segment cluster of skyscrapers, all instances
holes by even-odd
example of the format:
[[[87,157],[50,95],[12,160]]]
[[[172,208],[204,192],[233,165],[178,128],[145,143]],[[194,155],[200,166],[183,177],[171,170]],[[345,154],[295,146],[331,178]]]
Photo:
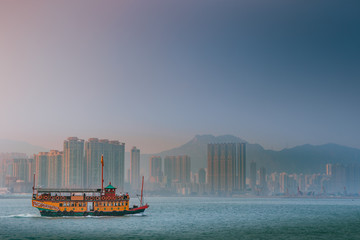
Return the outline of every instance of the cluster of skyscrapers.
[[[31,187],[33,179],[33,173],[35,169],[34,159],[28,158],[26,154],[16,153],[8,153],[4,154],[0,154],[0,188],[12,186],[12,191],[19,192],[27,192]],[[6,189],[5,193],[7,191],[7,187]]]
[[[360,165],[327,164],[325,173],[310,174],[278,172],[267,173],[265,167],[257,167],[256,162],[251,161],[247,172],[246,155],[246,143],[209,143],[207,147],[207,168],[202,168],[195,172],[191,172],[191,161],[189,155],[167,156],[152,156],[149,160],[149,176],[146,188],[149,193],[170,195],[177,194],[186,195],[190,194],[201,195],[223,195],[230,196],[236,194],[273,195],[346,195],[359,194],[360,186]],[[118,141],[110,141],[106,139],[91,138],[86,141],[73,137],[64,140],[63,151],[53,150],[46,152],[40,152],[30,159],[24,154],[0,154],[0,187],[10,187],[17,192],[25,192],[31,189],[34,171],[36,175],[36,185],[41,187],[60,188],[98,188],[101,184],[101,156],[104,155],[104,183],[111,181],[120,191],[124,191],[125,171],[124,167],[125,155],[125,144]],[[128,174],[129,183],[127,191],[139,192],[141,185],[141,176],[145,173],[141,170],[140,149],[133,147],[130,153],[130,168]],[[250,173],[247,179],[246,172]]]
[[[285,172],[279,172],[281,173],[274,172],[268,175],[266,174],[266,170],[262,167],[256,171],[256,163],[252,161],[250,168],[249,190],[258,195],[281,195],[294,196],[333,195],[358,195],[360,188],[360,165],[326,164],[326,173],[315,173],[311,174],[295,173],[290,174]]]
[[[164,157],[164,171],[162,171],[161,156],[154,156],[150,158],[150,177],[151,189],[164,194],[169,194],[173,193],[185,195],[192,194],[201,195],[205,194],[228,195],[242,193],[246,188],[246,147],[245,143],[223,143],[219,144],[208,144],[207,149],[207,169],[201,168],[195,173],[191,172],[191,163],[189,155],[171,156]]]
[[[208,144],[208,178],[209,192],[212,193],[225,194],[244,191],[246,188],[246,147],[245,143],[224,143],[220,144]]]
[[[168,156],[164,157],[164,170],[162,170],[162,158],[159,156],[152,156],[150,159],[150,171],[149,183],[152,184],[150,187],[152,189],[174,192],[180,192],[187,187],[187,185],[191,183],[191,161],[189,155],[179,155],[177,156]]]
[[[64,146],[63,151],[52,150],[49,152],[41,152],[35,155],[36,184],[40,186],[47,187],[82,188],[95,188],[101,186],[101,155],[104,155],[104,183],[111,182],[120,189],[123,189],[125,172],[124,168],[125,148],[125,144],[118,141],[111,141],[104,139],[91,138],[85,141],[76,137],[71,137],[64,141]]]

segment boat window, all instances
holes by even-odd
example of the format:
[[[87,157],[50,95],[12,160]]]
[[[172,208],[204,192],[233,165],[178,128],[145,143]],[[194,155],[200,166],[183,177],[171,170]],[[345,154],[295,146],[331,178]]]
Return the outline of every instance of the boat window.
[[[109,202],[108,201],[107,206],[109,206]]]
[[[98,204],[98,203],[96,203],[95,205],[97,208]]]
[[[72,201],[71,206],[74,207],[74,203]]]
[[[83,206],[81,205],[83,204],[79,203],[79,207]]]
[[[64,205],[61,203],[58,205],[61,207]]]

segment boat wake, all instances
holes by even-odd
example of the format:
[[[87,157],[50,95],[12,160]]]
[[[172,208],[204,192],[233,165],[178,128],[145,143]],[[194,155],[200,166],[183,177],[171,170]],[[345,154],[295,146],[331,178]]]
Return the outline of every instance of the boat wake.
[[[19,214],[17,215],[1,216],[0,217],[1,218],[37,218],[42,216],[35,214]]]
[[[135,214],[130,215],[128,216],[137,217],[143,217],[148,216],[144,213],[137,213]]]

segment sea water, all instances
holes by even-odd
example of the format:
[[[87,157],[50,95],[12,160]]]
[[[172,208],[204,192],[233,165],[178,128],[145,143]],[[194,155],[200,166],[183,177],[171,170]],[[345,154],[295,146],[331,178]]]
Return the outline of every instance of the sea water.
[[[30,196],[28,199],[0,199],[0,239],[137,239],[277,239],[360,239],[360,199],[324,199],[268,198],[230,198],[208,197],[150,197],[145,200],[151,206],[142,214],[119,217],[63,217],[57,218],[41,217],[37,209],[32,208]],[[137,203],[132,198],[132,204]]]

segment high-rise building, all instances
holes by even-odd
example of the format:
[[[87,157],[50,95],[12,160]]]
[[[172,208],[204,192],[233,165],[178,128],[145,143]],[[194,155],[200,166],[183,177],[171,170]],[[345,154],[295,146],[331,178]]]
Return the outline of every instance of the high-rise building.
[[[42,187],[48,187],[49,185],[49,163],[48,152],[40,152],[36,155],[34,155],[35,162],[36,168],[36,185]]]
[[[190,157],[186,155],[181,155],[183,156],[177,156],[176,159],[176,179],[181,183],[190,183],[191,167]]]
[[[198,172],[199,184],[205,184],[206,182],[206,172],[204,168],[200,168]]]
[[[176,161],[176,156],[166,156],[164,159],[164,175],[166,178],[166,182],[168,187],[170,187],[172,182],[173,182],[173,179],[175,179],[175,175],[176,175],[175,171],[176,171],[175,165]]]
[[[184,184],[190,182],[191,168],[191,164],[190,157],[186,155],[181,155],[179,156],[166,156],[164,159],[164,174],[166,178],[168,186],[171,186],[171,183],[180,183]]]
[[[284,172],[282,172],[281,174],[280,172],[279,179],[280,192],[283,193],[287,193],[289,192],[288,185],[288,174]]]
[[[351,164],[346,166],[346,181],[347,193],[358,193],[360,189],[360,169],[358,165]]]
[[[84,158],[84,140],[79,139],[76,137],[70,137],[64,141],[64,156],[63,177],[64,175],[63,186],[66,187],[77,187],[79,188],[84,187],[84,183],[86,178],[85,173],[86,175],[86,168]]]
[[[140,188],[140,150],[135,147],[134,146],[131,150],[131,154],[130,169],[131,169],[130,174],[130,183],[133,190],[139,190]]]
[[[103,153],[102,148],[102,144],[100,143],[98,138],[89,138],[85,143],[85,153],[86,171],[87,175],[86,180],[86,186],[95,188],[101,186],[101,156]],[[106,162],[106,159],[103,161]]]
[[[256,163],[257,162],[251,161],[250,166],[250,187],[253,191],[255,189],[256,183],[256,172],[257,174],[256,167]]]
[[[332,174],[332,164],[326,164],[326,174],[327,176],[331,176]]]
[[[86,175],[86,187],[99,187],[101,184],[101,164],[100,160],[102,155],[104,156],[104,182],[106,183],[111,182],[115,186],[121,191],[123,191],[125,175],[124,163],[125,151],[125,144],[118,141],[110,141],[106,139],[90,138],[85,143],[85,149]]]
[[[244,191],[246,186],[246,147],[245,143],[223,143],[221,144],[208,144],[208,179],[209,189],[211,193],[230,193],[234,191]]]
[[[125,143],[121,143],[118,141],[114,140],[109,142],[110,155],[109,158],[109,166],[110,168],[108,172],[109,172],[109,177],[108,181],[113,183],[117,187],[119,191],[124,191],[125,169]]]
[[[259,185],[262,190],[266,189],[267,185],[266,187],[266,169],[263,167],[262,166],[259,170]]]
[[[129,167],[127,170],[127,182],[129,185],[130,181],[131,172]]]
[[[150,159],[150,181],[153,182],[158,183],[161,181],[162,173],[162,160],[160,156],[152,156]]]
[[[58,188],[62,186],[63,180],[63,152],[55,150],[51,150],[50,152],[40,152],[36,155],[34,155],[35,162],[36,176],[36,180],[37,178],[36,184],[43,187],[53,187]]]
[[[334,193],[335,192],[342,192],[346,190],[346,169],[344,165],[340,164],[334,164],[332,167],[332,180],[333,184],[332,184]]]
[[[51,151],[47,153],[48,169],[48,187],[52,187],[59,188],[62,186],[63,176],[63,152],[62,152],[55,150],[49,150]]]
[[[32,183],[33,179],[33,174],[34,168],[33,159],[25,158],[19,158],[15,157],[13,158],[5,159],[1,161],[5,170],[3,173],[4,177],[11,178],[18,182],[27,183]]]
[[[0,187],[8,187],[9,191],[18,193],[25,192],[30,192],[33,180],[34,163],[33,159],[30,159],[25,156],[23,157],[19,155],[15,154],[8,154],[5,159],[0,159],[1,166],[0,167],[0,175],[1,183]]]

